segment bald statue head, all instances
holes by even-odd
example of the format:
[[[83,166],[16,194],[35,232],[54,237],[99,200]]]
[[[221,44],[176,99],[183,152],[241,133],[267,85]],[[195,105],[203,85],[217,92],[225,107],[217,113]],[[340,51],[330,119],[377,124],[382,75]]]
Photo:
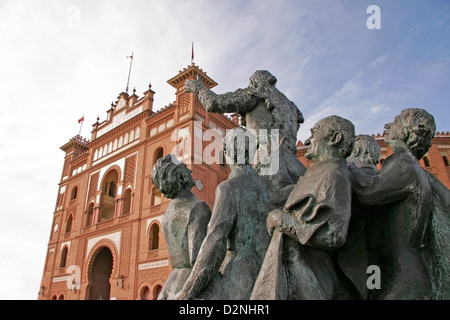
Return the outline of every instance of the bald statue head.
[[[355,136],[355,131],[353,123],[348,120],[338,116],[332,115],[321,120],[316,123],[311,130],[311,137],[306,140],[305,144],[308,148],[305,154],[305,157],[316,162],[319,162],[325,160],[341,158],[346,158],[352,153]]]

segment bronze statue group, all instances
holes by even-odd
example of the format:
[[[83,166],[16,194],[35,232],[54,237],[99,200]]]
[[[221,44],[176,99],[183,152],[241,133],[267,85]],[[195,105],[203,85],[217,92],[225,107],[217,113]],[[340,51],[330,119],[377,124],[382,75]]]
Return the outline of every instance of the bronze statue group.
[[[394,153],[385,159],[379,172],[376,167],[380,156],[379,146],[373,137],[368,135],[356,136],[353,122],[336,115],[331,115],[317,122],[311,129],[311,137],[305,141],[306,157],[315,163],[307,170],[295,156],[298,130],[304,118],[297,106],[275,87],[277,80],[269,71],[258,70],[251,76],[249,87],[219,95],[204,86],[200,80],[186,80],[185,91],[194,93],[208,112],[227,113],[235,112],[241,115],[241,127],[229,131],[224,138],[224,153],[231,170],[230,177],[217,186],[213,209],[190,192],[194,184],[190,171],[185,164],[174,162],[171,154],[159,159],[153,168],[152,182],[171,201],[162,220],[163,232],[167,242],[172,271],[157,299],[248,300],[348,299],[375,300],[383,299],[406,300],[429,299],[450,299],[450,191],[431,174],[421,168],[418,162],[430,148],[436,128],[433,116],[423,109],[406,108],[390,123],[385,125],[385,140]],[[272,174],[260,174],[264,164],[251,162],[253,155],[248,145],[236,142],[249,129],[257,132],[262,129],[280,133],[281,140],[277,150],[278,170]],[[369,285],[369,270],[379,270],[377,286]],[[246,161],[236,161],[244,153]]]

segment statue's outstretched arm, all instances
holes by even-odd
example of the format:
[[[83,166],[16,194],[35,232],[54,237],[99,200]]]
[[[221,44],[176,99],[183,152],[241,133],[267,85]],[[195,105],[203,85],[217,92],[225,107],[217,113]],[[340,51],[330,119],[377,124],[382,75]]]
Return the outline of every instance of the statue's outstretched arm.
[[[412,183],[413,179],[410,173],[405,166],[399,163],[383,167],[378,175],[372,175],[366,174],[363,170],[352,164],[349,165],[349,169],[353,177],[353,186],[354,194],[362,204],[371,205],[381,205],[391,203],[403,199],[407,194],[411,192]]]
[[[187,80],[185,84],[185,92],[192,92],[197,96],[201,103],[207,111],[217,113],[230,113],[234,112],[241,113],[245,113],[251,111],[256,105],[258,101],[258,98],[250,93],[247,89],[239,89],[234,92],[230,92],[222,94],[217,94],[205,87],[200,80]]]

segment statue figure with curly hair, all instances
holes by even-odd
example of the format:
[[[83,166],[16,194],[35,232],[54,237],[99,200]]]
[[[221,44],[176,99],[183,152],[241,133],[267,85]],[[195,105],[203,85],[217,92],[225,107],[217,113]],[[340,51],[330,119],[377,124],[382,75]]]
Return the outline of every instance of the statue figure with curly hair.
[[[174,163],[172,160],[172,155],[167,155],[158,159],[152,170],[152,182],[161,192],[166,197],[172,199],[162,219],[162,227],[164,235],[168,248],[170,262],[173,269],[164,285],[160,294],[157,300],[172,300],[183,286],[190,273],[199,253],[200,247],[206,234],[206,229],[211,216],[211,211],[206,202],[200,200],[192,193],[191,189],[195,184],[190,171],[184,163]]]
[[[428,236],[436,237],[436,232],[428,233],[429,227],[438,216],[433,216],[433,188],[429,180],[429,175],[421,167],[418,162],[426,153],[431,146],[436,129],[435,121],[432,115],[420,108],[406,108],[395,118],[393,122],[385,125],[385,141],[393,150],[393,154],[385,159],[378,175],[368,175],[360,169],[354,165],[348,166],[354,178],[354,195],[360,203],[377,209],[372,219],[368,233],[370,253],[372,259],[380,269],[381,277],[381,287],[371,291],[369,299],[380,299],[407,300],[430,299],[434,297],[434,277],[430,265],[436,257],[436,251],[425,253],[430,250],[435,250],[433,246],[436,242]],[[438,287],[446,286],[448,295],[448,240],[443,239],[447,252],[442,258],[447,259],[444,267],[447,273],[447,279],[441,284],[435,282]]]

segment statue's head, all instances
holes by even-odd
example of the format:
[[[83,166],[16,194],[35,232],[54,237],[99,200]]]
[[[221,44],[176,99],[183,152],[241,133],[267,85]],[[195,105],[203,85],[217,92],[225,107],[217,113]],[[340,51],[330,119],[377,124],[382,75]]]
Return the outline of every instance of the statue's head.
[[[152,172],[152,183],[168,198],[175,198],[184,190],[190,190],[195,184],[190,171],[184,163],[174,163],[172,159],[172,155],[166,155],[165,157],[159,158],[153,167]]]
[[[262,87],[271,86],[275,86],[276,82],[277,82],[277,78],[270,73],[269,71],[263,70],[258,70],[253,73],[249,80],[249,85],[254,88],[258,89]]]
[[[408,108],[401,111],[399,115],[395,117],[394,121],[385,125],[385,142],[394,148],[397,146],[405,146],[417,159],[421,159],[426,153],[431,146],[436,129],[435,121],[433,116],[423,109],[417,108]]]
[[[351,154],[348,158],[348,162],[358,162],[369,164],[374,166],[378,164],[381,153],[380,147],[374,137],[366,134],[356,136],[353,149]]]
[[[304,157],[317,162],[333,158],[346,158],[352,153],[355,136],[355,130],[352,122],[336,115],[332,115],[321,120],[315,124],[311,130],[311,137],[306,140],[305,143],[308,147]]]
[[[239,128],[228,129],[223,141],[224,155],[228,164],[250,164],[254,159],[257,147],[257,140],[255,135],[251,133],[251,131],[242,127],[237,127]]]

